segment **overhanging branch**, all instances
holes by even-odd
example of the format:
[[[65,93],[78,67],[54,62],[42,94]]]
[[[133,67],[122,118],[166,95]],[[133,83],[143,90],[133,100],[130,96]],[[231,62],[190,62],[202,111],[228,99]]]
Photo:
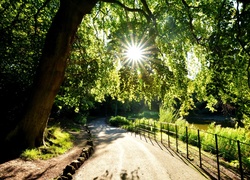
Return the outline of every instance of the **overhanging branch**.
[[[150,21],[150,17],[144,10],[137,8],[131,8],[125,5],[119,1],[115,0],[100,0],[100,1],[109,3],[113,3],[118,5],[123,8],[127,11],[134,12],[142,13],[144,15],[148,22]]]
[[[198,38],[195,33],[195,31],[194,33],[195,29],[192,22],[193,20],[193,18],[191,14],[190,9],[191,8],[187,3],[185,0],[182,0],[182,2],[184,6],[187,10],[189,21],[189,25],[191,32],[192,35],[198,44],[200,44],[200,42],[201,38]]]

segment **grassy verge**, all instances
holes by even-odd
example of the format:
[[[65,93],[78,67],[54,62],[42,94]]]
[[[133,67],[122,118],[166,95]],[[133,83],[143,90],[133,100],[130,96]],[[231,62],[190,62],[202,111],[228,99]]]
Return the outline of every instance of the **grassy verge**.
[[[64,153],[68,150],[73,146],[73,138],[69,133],[65,132],[59,127],[54,126],[47,129],[47,136],[45,145],[38,148],[32,149],[27,149],[21,154],[21,158],[23,158],[27,160],[46,159],[48,159]]]
[[[74,138],[69,132],[69,131],[80,132],[82,124],[86,124],[86,117],[79,114],[75,116],[72,120],[68,119],[62,119],[59,121],[52,121],[49,126],[46,130],[45,137],[45,143],[43,146],[33,149],[27,149],[21,154],[21,158],[28,160],[42,159],[46,160],[64,153],[73,147],[74,139]]]

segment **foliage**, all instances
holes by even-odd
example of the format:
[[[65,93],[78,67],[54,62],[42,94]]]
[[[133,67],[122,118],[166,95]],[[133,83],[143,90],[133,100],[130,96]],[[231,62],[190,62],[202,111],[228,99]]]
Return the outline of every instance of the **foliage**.
[[[174,111],[169,108],[166,109],[162,107],[160,107],[160,111],[159,120],[161,122],[173,123],[177,120],[178,116],[178,114],[174,112]]]
[[[73,146],[72,140],[72,136],[66,132],[62,131],[59,127],[55,126],[54,126],[47,129],[47,138],[46,145],[35,149],[26,149],[21,155],[21,157],[28,160],[43,159],[48,159],[64,153],[68,150]]]
[[[0,31],[1,35],[0,40],[0,93],[1,119],[0,123],[3,128],[1,129],[0,138],[4,137],[9,130],[13,129],[22,116],[31,91],[34,77],[36,73],[36,68],[39,62],[39,59],[42,53],[44,39],[51,22],[51,17],[54,16],[58,6],[59,1],[57,0],[48,4],[41,0],[33,1],[26,1],[18,0],[14,2],[9,0],[4,0],[0,2],[0,16],[1,20],[0,27]]]
[[[125,118],[127,117],[119,116],[114,116],[116,117],[111,117],[108,121],[110,125],[118,127],[118,126],[129,125],[130,123],[130,121]]]
[[[86,116],[79,113],[78,113],[74,119],[75,122],[80,124],[84,124],[83,125],[87,123],[87,117]]]
[[[66,108],[72,108],[79,113],[94,107],[96,101],[101,102],[105,101],[105,97],[110,97],[122,102],[134,100],[138,101],[143,100],[149,104],[156,99],[171,110],[164,115],[163,119],[171,119],[171,113],[178,109],[179,116],[186,116],[190,110],[195,109],[195,101],[204,102],[211,111],[215,111],[218,104],[228,105],[234,109],[234,115],[240,126],[243,122],[246,128],[249,128],[250,100],[249,92],[250,72],[250,53],[250,26],[249,21],[250,5],[245,1],[208,0],[200,1],[183,0],[179,1],[146,0],[142,1],[106,1],[99,0],[90,14],[85,16],[75,38],[72,42],[71,54],[68,58],[68,67],[65,74],[65,78],[54,104],[61,109]],[[9,0],[2,0],[0,4],[0,35],[0,103],[2,112],[1,127],[4,127],[0,137],[4,137],[20,119],[31,94],[33,82],[42,52],[45,37],[52,22],[59,5],[59,1],[25,0],[18,0],[14,2]],[[146,51],[144,61],[139,63],[129,62],[124,55],[126,43],[142,44]]]

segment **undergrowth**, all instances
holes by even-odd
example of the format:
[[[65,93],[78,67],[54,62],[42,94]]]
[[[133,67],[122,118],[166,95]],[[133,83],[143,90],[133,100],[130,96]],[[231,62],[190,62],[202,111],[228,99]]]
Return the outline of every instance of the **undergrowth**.
[[[68,133],[63,131],[60,127],[56,126],[52,126],[46,130],[46,135],[47,133],[45,145],[42,146],[34,149],[27,149],[21,154],[21,158],[23,158],[27,160],[44,159],[48,159],[64,153],[68,150],[73,146],[73,137]]]

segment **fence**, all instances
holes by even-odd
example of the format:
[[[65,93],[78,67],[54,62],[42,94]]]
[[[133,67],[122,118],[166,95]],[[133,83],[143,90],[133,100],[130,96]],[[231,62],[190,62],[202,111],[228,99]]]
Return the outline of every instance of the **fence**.
[[[250,144],[244,143],[237,140],[232,139],[197,129],[184,126],[179,126],[175,124],[171,123],[165,123],[157,121],[146,120],[135,121],[133,127],[133,131],[140,135],[145,136],[149,138],[153,138],[158,141],[159,141],[164,145],[172,149],[186,157],[192,163],[198,166],[204,170],[213,179],[250,179]]]

